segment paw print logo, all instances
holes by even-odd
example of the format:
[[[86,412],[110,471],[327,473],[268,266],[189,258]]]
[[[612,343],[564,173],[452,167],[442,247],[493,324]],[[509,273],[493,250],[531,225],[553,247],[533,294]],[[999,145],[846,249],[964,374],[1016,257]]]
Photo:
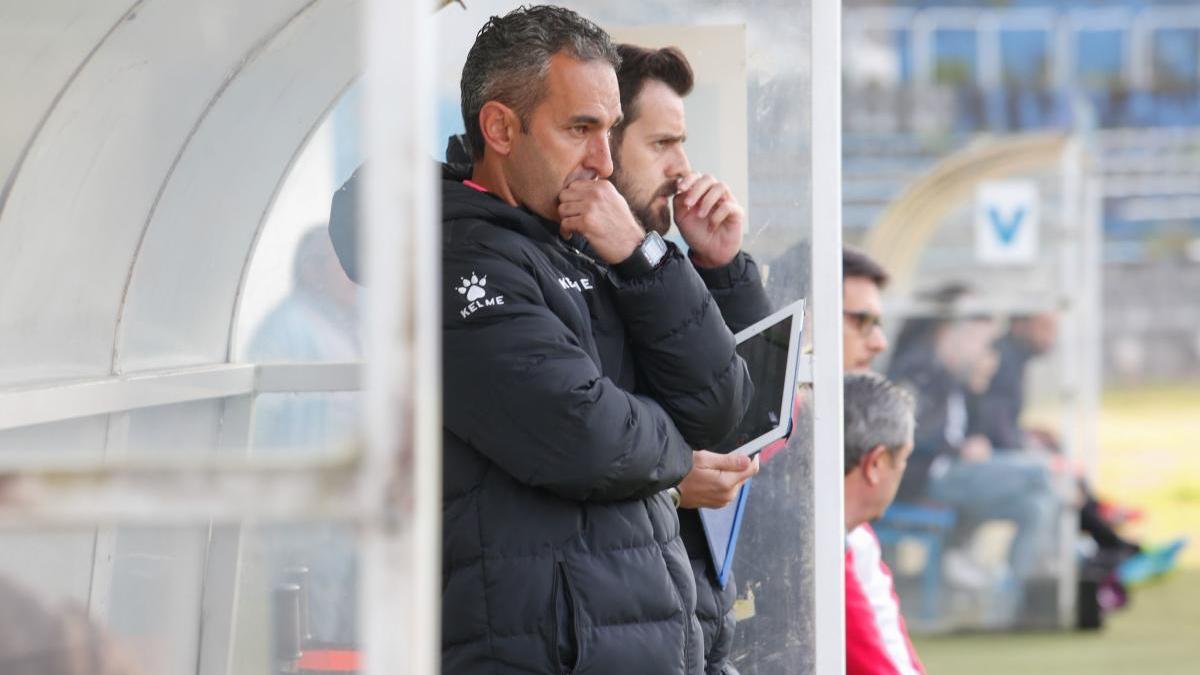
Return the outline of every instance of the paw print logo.
[[[462,285],[454,289],[461,295],[465,295],[468,302],[473,302],[485,296],[486,292],[483,287],[487,285],[487,276],[478,277],[473,272],[470,278],[461,278]]]

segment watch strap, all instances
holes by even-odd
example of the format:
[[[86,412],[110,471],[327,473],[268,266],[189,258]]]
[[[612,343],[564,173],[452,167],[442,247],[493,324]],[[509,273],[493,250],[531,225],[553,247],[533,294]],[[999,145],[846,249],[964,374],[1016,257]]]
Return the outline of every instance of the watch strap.
[[[636,249],[622,262],[612,265],[612,269],[622,277],[628,279],[637,278],[648,274],[658,267],[666,257],[667,246],[665,242],[657,232],[649,231]]]

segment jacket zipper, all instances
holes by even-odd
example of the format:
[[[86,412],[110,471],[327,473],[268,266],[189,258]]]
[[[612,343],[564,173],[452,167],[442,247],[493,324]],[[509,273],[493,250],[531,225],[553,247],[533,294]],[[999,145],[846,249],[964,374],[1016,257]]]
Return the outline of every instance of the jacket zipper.
[[[556,610],[554,656],[562,670],[562,675],[569,675],[577,668],[580,661],[581,653],[579,636],[580,628],[575,597],[566,574],[564,562],[559,561],[555,562],[555,578],[554,582]],[[571,663],[567,664],[562,662],[562,656],[559,652],[560,643],[565,641],[572,649]],[[557,604],[558,591],[562,593],[567,617],[558,617]],[[566,636],[559,635],[559,618],[565,619],[571,629]]]

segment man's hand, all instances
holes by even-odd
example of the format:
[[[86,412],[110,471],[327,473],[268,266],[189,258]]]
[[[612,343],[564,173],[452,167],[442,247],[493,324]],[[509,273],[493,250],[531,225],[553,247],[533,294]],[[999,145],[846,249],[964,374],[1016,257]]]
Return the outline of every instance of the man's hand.
[[[610,264],[617,264],[627,259],[641,243],[646,233],[637,222],[624,199],[609,180],[577,180],[568,185],[559,195],[560,232],[565,239],[576,233],[581,234],[601,259]]]
[[[728,186],[709,175],[693,173],[680,181],[674,200],[674,219],[680,233],[688,244],[694,261],[698,266],[708,268],[721,267],[731,262],[741,248],[745,215]]]
[[[757,456],[752,460],[744,455],[738,454],[719,454],[704,450],[693,452],[693,467],[678,486],[680,493],[680,508],[721,508],[735,500],[742,483],[759,472],[759,462]]]
[[[973,435],[965,439],[960,449],[960,458],[964,461],[970,463],[979,463],[984,462],[990,459],[992,455],[992,447],[990,442],[985,436],[979,435]]]

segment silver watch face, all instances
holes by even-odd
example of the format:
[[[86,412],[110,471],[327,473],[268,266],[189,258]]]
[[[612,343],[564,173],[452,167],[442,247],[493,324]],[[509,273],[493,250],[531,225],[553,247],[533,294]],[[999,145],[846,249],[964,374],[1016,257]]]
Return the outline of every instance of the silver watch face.
[[[665,256],[668,250],[665,240],[656,232],[651,231],[646,237],[641,247],[644,256],[651,267],[657,267]]]

